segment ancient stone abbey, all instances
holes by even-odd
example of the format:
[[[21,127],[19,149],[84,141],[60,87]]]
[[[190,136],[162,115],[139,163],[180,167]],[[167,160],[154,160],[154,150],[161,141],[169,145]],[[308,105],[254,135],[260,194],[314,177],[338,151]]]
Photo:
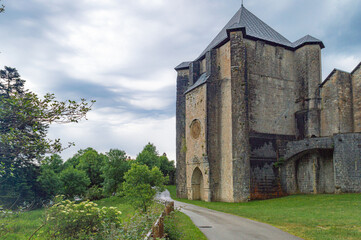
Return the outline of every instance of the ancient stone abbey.
[[[322,83],[321,78],[321,51],[324,47],[322,41],[308,35],[294,42],[289,41],[242,6],[239,10],[197,59],[191,62],[184,62],[175,68],[178,74],[177,81],[177,110],[176,115],[177,141],[177,197],[210,201],[237,202],[275,197],[298,193],[322,193],[361,192],[361,63],[350,73],[335,69]]]

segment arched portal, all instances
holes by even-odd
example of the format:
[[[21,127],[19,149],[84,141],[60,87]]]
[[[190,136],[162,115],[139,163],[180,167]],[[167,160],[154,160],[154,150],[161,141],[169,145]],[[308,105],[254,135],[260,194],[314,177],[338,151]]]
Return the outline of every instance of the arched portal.
[[[203,175],[200,169],[198,167],[193,171],[192,178],[192,182],[191,180],[192,186],[192,199],[195,200],[203,200],[204,198],[204,190]]]

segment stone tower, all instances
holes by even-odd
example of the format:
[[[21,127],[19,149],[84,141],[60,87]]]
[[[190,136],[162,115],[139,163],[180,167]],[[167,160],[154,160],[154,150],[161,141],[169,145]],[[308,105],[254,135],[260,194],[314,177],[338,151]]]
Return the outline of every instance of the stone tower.
[[[325,47],[321,41],[308,35],[294,42],[289,41],[242,6],[232,18],[198,58],[190,62],[184,62],[175,68],[178,73],[177,82],[177,110],[176,114],[177,140],[177,197],[210,201],[238,202],[281,196],[288,193],[281,185],[279,169],[275,167],[275,162],[282,162],[287,153],[287,144],[292,141],[321,137],[321,131],[321,49]]]

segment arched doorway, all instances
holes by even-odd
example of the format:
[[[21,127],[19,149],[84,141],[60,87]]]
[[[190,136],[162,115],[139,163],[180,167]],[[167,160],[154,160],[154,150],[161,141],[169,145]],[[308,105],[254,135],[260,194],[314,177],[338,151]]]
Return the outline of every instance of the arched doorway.
[[[193,172],[192,179],[191,184],[192,182],[192,199],[195,200],[203,200],[204,197],[203,196],[204,187],[203,180],[203,175],[199,168],[197,166]]]

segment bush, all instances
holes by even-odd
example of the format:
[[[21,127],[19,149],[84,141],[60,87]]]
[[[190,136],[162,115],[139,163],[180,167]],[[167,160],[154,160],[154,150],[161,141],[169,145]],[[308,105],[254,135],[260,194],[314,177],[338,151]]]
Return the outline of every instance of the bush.
[[[67,200],[55,204],[46,211],[46,225],[41,234],[47,239],[102,239],[104,238],[99,238],[98,233],[103,231],[110,226],[117,228],[121,226],[121,212],[114,207],[109,207],[98,208],[96,203],[88,201],[77,203]]]
[[[100,200],[100,199],[104,198],[103,191],[103,189],[98,187],[99,186],[94,186],[90,188],[86,191],[85,195],[85,199],[92,201],[96,200]]]

